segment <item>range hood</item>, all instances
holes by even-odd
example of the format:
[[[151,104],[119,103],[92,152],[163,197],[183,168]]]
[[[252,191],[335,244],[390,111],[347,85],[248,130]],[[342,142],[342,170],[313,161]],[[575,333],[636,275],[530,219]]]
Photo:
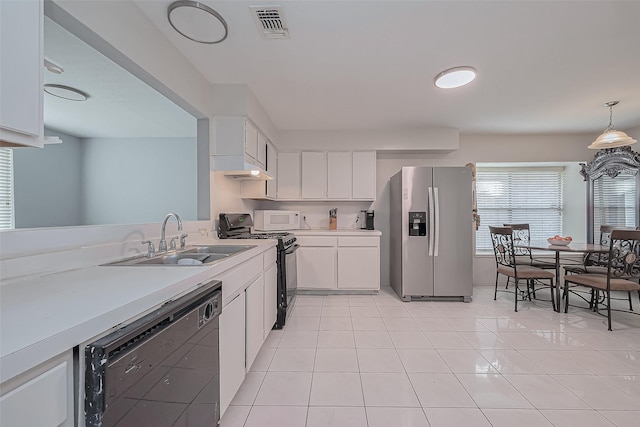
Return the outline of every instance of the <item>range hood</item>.
[[[247,162],[245,156],[214,155],[212,158],[212,162],[211,169],[221,174],[241,180],[267,181],[275,178],[259,166]]]

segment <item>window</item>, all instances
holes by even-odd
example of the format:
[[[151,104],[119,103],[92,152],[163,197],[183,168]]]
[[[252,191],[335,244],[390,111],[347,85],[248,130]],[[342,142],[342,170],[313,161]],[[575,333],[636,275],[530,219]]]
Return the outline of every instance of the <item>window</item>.
[[[0,149],[0,230],[14,228],[14,211],[13,188],[13,151],[10,149]]]
[[[600,225],[611,225],[623,227],[635,227],[636,223],[636,205],[635,201],[636,193],[636,176],[621,174],[613,178],[605,175],[593,181],[593,201],[594,235],[598,240]]]
[[[478,167],[476,177],[476,188],[478,212],[481,218],[481,225],[476,234],[476,252],[481,253],[492,252],[493,248],[487,226],[501,226],[506,223],[529,223],[531,239],[541,239],[558,234],[562,235],[563,177],[563,167],[502,167],[496,168]]]

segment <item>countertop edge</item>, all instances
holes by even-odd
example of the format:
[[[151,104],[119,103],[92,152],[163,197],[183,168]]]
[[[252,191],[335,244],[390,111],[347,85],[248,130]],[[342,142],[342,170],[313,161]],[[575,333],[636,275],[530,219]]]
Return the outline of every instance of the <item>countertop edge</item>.
[[[75,325],[5,354],[0,357],[0,384],[34,368],[50,359],[95,337],[121,325],[131,319],[151,311],[165,302],[185,294],[196,288],[202,282],[216,277],[250,259],[260,255],[276,245],[276,240],[254,240],[246,239],[242,244],[257,246],[238,256],[207,267],[200,266],[190,267],[146,267],[94,266],[86,269],[99,269],[103,272],[110,270],[121,272],[125,269],[148,269],[149,273],[157,274],[160,269],[179,269],[189,274],[184,278],[113,309],[96,314],[93,318],[82,321]],[[38,275],[13,281],[12,285],[27,286],[31,283],[47,279],[47,275]],[[216,241],[217,244],[240,244],[240,241]],[[64,277],[66,272],[51,273]]]

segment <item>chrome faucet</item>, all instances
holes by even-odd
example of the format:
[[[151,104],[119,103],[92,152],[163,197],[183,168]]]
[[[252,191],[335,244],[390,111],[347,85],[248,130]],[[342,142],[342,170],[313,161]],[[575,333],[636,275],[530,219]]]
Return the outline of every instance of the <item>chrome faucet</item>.
[[[178,231],[182,231],[182,222],[179,216],[175,213],[170,213],[166,215],[162,224],[161,235],[161,239],[159,245],[158,252],[167,252],[167,244],[165,235],[166,231],[166,227],[167,223],[171,216],[173,216],[176,218],[178,226]]]

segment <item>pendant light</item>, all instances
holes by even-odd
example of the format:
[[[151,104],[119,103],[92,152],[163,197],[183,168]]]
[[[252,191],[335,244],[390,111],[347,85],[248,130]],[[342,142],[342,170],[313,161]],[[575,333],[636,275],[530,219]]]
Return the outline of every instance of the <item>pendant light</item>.
[[[613,128],[612,121],[612,108],[620,102],[618,101],[612,101],[604,104],[605,107],[609,107],[610,113],[610,119],[608,127],[605,130],[588,148],[593,149],[604,149],[630,145],[636,143],[637,141],[621,131],[617,131]]]

